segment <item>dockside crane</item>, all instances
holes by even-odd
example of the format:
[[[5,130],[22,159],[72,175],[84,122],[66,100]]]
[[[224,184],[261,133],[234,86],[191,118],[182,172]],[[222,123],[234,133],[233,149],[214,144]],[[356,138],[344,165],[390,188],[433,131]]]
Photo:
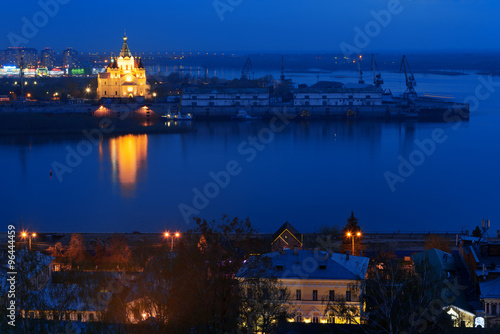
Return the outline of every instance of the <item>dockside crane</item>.
[[[373,84],[377,87],[381,87],[381,86],[384,82],[383,80],[380,72],[374,58],[374,54],[372,54],[371,59],[371,69],[373,73]]]
[[[362,55],[360,55],[359,58],[358,63],[357,61],[358,65],[359,77],[358,83],[361,84],[365,84],[365,80],[364,82],[362,75],[363,77],[363,73],[361,69],[361,65]]]
[[[249,57],[248,57],[246,62],[242,70],[241,75],[241,80],[248,79],[246,80],[250,80],[250,74],[252,73],[253,69],[252,63]]]
[[[25,63],[24,64],[24,59],[25,58],[21,57],[19,62],[20,66],[19,78],[20,86],[20,99],[23,100],[24,100],[24,73],[23,71]]]
[[[415,88],[417,84],[413,74],[410,68],[409,64],[405,55],[403,55],[401,64],[400,71],[404,70],[406,83],[407,88],[403,95],[404,99],[412,99],[417,97],[417,92],[416,94]]]

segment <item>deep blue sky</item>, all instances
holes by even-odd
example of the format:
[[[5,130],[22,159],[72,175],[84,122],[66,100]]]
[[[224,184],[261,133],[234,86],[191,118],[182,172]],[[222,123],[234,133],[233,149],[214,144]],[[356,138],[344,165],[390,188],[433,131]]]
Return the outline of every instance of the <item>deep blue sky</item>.
[[[114,0],[101,1],[91,0],[58,0],[68,4],[60,5],[59,12],[26,43],[18,45],[39,48],[49,46],[59,51],[69,46],[81,51],[119,51],[123,29],[127,30],[132,51],[235,51],[340,51],[339,44],[343,42],[353,44],[356,26],[364,30],[367,23],[374,20],[369,11],[387,9],[388,0],[315,0],[307,1],[285,0],[219,0],[224,3],[241,3],[225,13],[222,22],[214,7],[213,0],[150,0],[146,1]],[[390,23],[371,39],[364,51],[439,51],[449,49],[471,51],[498,50],[500,45],[500,19],[500,0],[401,0],[402,12],[392,16]],[[0,39],[0,50],[12,46],[7,35],[13,33],[22,36],[23,16],[32,21],[33,15],[41,10],[37,0],[3,1],[2,32]],[[40,0],[45,3],[57,0]]]

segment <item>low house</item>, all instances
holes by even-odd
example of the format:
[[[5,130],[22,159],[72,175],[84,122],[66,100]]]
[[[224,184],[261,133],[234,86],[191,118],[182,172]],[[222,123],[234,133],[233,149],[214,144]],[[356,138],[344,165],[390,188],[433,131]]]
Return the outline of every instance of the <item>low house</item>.
[[[272,273],[290,294],[290,305],[289,314],[293,314],[293,318],[287,319],[291,322],[320,323],[344,323],[349,322],[360,323],[363,316],[363,282],[366,276],[369,258],[364,257],[310,250],[289,249],[261,255],[271,259],[273,269]],[[336,306],[342,304],[353,310],[351,318],[335,312]],[[245,264],[236,276],[244,286],[249,271]]]

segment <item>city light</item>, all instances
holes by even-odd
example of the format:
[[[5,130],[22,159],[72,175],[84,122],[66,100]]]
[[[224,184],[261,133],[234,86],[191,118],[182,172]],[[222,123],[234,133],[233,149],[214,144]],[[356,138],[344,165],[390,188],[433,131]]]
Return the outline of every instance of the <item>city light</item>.
[[[361,236],[361,232],[359,230],[356,234],[349,232],[346,233],[346,235],[349,239],[350,236],[352,243],[352,254],[350,255],[355,255],[355,251],[354,240],[355,236],[359,237]]]
[[[31,250],[32,237],[33,238],[34,238],[38,235],[34,232],[30,234],[28,232],[24,231],[21,234],[21,235],[23,239],[27,237],[28,237],[29,247],[30,252]]]
[[[167,232],[164,233],[165,238],[171,237],[171,250],[173,250],[174,242],[174,237],[177,238],[181,237],[180,236],[180,233],[178,232],[173,233]],[[168,238],[167,241],[168,243]]]

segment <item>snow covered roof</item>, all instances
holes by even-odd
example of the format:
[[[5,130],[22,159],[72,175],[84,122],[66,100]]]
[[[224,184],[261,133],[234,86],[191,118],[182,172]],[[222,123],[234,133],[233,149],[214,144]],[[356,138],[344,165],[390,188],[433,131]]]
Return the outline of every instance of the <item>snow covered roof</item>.
[[[74,284],[55,284],[49,283],[44,289],[37,291],[31,292],[38,302],[36,306],[32,309],[41,310],[77,311],[104,311],[106,310],[111,299],[112,292],[101,292],[97,295],[93,295],[78,285]]]
[[[479,283],[480,287],[481,295],[481,299],[488,298],[500,299],[500,277],[498,277],[498,278]]]
[[[434,270],[439,271],[440,275],[446,274],[451,271],[455,271],[456,269],[454,265],[454,259],[452,254],[433,248],[416,254],[412,254],[411,258],[415,263],[419,264],[426,260],[430,263],[429,264]]]
[[[272,259],[272,265],[276,270],[272,273],[281,279],[313,279],[336,280],[359,280],[365,278],[369,261],[368,257],[352,256],[348,257],[344,254],[335,253],[330,255],[326,252],[307,250],[284,250],[286,251],[268,253],[263,255]],[[245,277],[246,268],[244,267],[238,272],[237,277]]]

